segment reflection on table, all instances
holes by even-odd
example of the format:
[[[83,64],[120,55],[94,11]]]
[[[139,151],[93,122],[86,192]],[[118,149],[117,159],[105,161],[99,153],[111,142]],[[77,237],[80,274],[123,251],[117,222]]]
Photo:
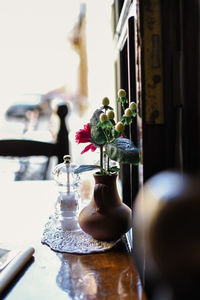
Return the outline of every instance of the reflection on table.
[[[145,299],[140,281],[134,266],[131,254],[128,254],[123,243],[117,244],[119,245],[107,252],[87,255],[64,254],[52,251],[48,246],[41,244],[41,239],[45,224],[51,214],[52,214],[57,195],[57,190],[53,181],[21,181],[19,182],[9,182],[8,185],[3,184],[1,191],[0,204],[1,213],[0,224],[1,231],[0,246],[15,247],[29,246],[35,248],[34,257],[19,274],[13,282],[4,292],[2,297],[6,299],[74,299]]]

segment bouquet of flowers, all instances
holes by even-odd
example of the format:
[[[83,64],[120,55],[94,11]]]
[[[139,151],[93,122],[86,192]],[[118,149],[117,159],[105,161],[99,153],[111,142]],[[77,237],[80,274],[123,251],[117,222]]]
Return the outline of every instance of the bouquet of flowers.
[[[135,102],[131,102],[128,108],[125,109],[126,103],[128,103],[128,100],[126,96],[126,91],[121,88],[118,92],[118,97],[117,101],[121,103],[124,113],[119,122],[115,123],[115,114],[113,108],[109,106],[110,102],[106,96],[102,101],[102,106],[94,111],[89,123],[85,124],[83,129],[80,129],[77,133],[76,131],[75,140],[78,144],[81,143],[89,143],[84,149],[81,153],[82,154],[90,150],[95,151],[98,147],[100,150],[100,165],[82,165],[77,168],[75,172],[79,173],[96,169],[99,169],[100,174],[105,174],[110,175],[121,170],[117,167],[112,165],[109,160],[116,161],[120,164],[130,164],[137,165],[140,160],[140,153],[139,149],[135,146],[131,140],[125,137],[125,127],[132,123],[133,119],[136,115],[137,106]]]

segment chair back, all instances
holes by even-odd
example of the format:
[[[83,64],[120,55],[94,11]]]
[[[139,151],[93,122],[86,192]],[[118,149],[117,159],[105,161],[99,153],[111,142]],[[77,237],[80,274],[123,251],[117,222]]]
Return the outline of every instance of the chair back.
[[[57,162],[60,163],[63,161],[63,156],[69,154],[69,144],[68,131],[66,125],[65,119],[68,113],[68,108],[66,104],[60,104],[57,108],[57,114],[59,118],[59,129],[57,133],[56,140],[53,142],[47,142],[38,140],[26,139],[28,138],[22,139],[0,139],[0,156],[7,157],[20,157],[41,156],[45,156],[49,158],[54,156],[57,157]]]

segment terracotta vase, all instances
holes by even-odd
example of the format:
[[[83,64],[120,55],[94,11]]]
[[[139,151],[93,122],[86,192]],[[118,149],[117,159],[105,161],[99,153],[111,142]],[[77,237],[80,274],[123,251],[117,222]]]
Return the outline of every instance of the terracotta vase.
[[[83,231],[87,233],[97,240],[107,241],[116,240],[118,239],[131,228],[132,218],[132,212],[130,208],[122,202],[119,196],[116,183],[117,174],[111,175],[103,175],[96,173],[94,176],[95,182],[94,191],[92,199],[88,205],[80,212],[79,217],[79,224]]]

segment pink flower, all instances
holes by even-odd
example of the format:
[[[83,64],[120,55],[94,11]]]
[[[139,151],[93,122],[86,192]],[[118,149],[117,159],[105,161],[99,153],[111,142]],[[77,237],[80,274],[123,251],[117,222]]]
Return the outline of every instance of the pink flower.
[[[84,129],[80,129],[77,133],[76,131],[75,140],[78,144],[81,143],[86,143],[91,142],[91,135],[90,125],[88,122],[85,126],[84,124]],[[82,154],[88,151],[89,150],[91,150],[93,153],[96,149],[96,146],[95,146],[91,143],[88,145],[87,145],[81,153]]]
[[[91,141],[91,133],[89,124],[88,122],[85,126],[84,124],[84,129],[80,129],[77,133],[76,131],[75,140],[78,143],[86,143]]]
[[[97,147],[95,146],[91,143],[92,144],[87,145],[83,150],[81,153],[82,154],[90,150],[93,152],[95,151]]]

